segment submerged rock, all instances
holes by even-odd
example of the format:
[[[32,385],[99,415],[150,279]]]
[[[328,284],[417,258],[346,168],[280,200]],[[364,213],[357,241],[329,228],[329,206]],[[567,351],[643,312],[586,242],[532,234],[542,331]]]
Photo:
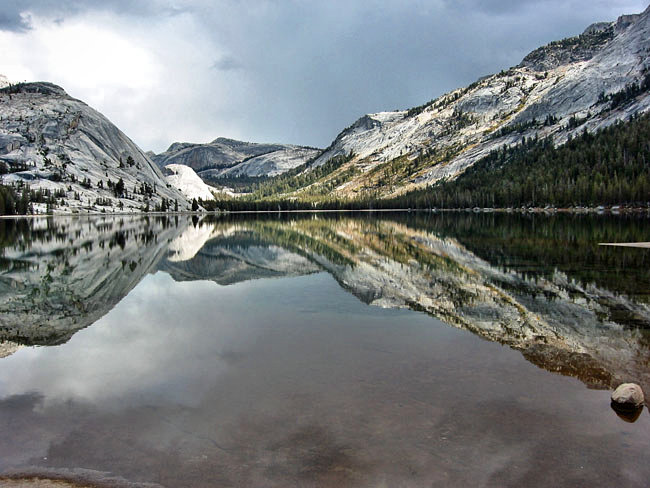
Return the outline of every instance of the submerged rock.
[[[644,395],[640,386],[634,383],[623,383],[615,389],[611,396],[612,406],[619,409],[632,410],[638,409],[642,407],[644,402]]]

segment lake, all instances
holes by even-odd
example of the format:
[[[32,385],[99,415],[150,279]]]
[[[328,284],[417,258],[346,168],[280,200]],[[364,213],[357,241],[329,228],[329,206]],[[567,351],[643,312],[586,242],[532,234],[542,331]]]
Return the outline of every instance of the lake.
[[[255,487],[586,486],[646,487],[650,478],[650,416],[645,408],[637,418],[623,418],[610,408],[610,393],[620,382],[635,381],[650,395],[650,249],[599,247],[600,242],[650,241],[650,219],[639,216],[398,212],[375,214],[295,214],[147,217],[63,217],[0,221],[0,486],[18,486],[16,479],[44,478],[66,480],[79,486]]]

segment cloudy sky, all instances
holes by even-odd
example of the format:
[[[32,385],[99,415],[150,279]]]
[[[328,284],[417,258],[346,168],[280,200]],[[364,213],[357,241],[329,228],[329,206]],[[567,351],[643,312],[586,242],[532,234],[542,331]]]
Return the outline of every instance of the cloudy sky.
[[[145,150],[164,151],[172,141],[206,142],[220,136],[258,142],[284,142],[326,147],[339,131],[365,113],[412,107],[492,72],[517,64],[527,52],[552,40],[580,33],[590,23],[644,10],[649,0],[145,0],[3,0],[0,10],[0,73],[15,81],[47,80],[61,85],[71,94],[103,112]]]

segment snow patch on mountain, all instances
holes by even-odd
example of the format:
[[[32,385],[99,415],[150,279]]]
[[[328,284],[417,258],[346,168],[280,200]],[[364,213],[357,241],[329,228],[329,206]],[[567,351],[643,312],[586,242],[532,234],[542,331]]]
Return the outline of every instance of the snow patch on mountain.
[[[214,198],[210,187],[204,183],[191,167],[178,164],[170,164],[164,167],[167,173],[166,179],[172,186],[180,191],[189,199],[213,200]]]

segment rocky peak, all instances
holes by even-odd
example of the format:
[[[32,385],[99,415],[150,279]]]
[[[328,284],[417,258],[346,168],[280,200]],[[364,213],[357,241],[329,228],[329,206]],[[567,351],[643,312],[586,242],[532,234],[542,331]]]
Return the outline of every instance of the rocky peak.
[[[582,35],[593,34],[594,34],[605,31],[611,27],[612,27],[612,23],[610,22],[596,22],[587,27],[583,32]]]
[[[564,39],[559,41],[554,41],[529,53],[517,67],[521,69],[525,67],[539,72],[552,70],[562,66],[577,62],[589,60],[613,39],[617,30],[612,23],[596,23],[588,27],[581,35]]]
[[[267,176],[280,174],[288,170],[301,165],[318,154],[321,150],[312,148],[287,144],[274,144],[245,142],[223,137],[219,137],[208,143],[202,144],[180,143],[173,143],[166,152],[151,157],[159,167],[164,167],[170,164],[178,164],[191,167],[200,177],[206,181],[237,176]]]
[[[650,91],[637,92],[631,87],[644,85],[650,63],[647,54],[650,49],[650,8],[638,16],[626,16],[618,22],[593,23],[581,35],[550,43],[530,53],[520,65],[480,79],[466,87],[455,90],[417,107],[404,111],[382,112],[365,115],[342,131],[324,152],[310,164],[306,171],[323,165],[335,157],[353,154],[352,158],[325,178],[286,195],[299,197],[332,193],[344,197],[397,195],[414,188],[420,188],[444,178],[454,178],[491,151],[521,142],[524,137],[552,138],[557,145],[585,130],[592,132],[650,109]],[[624,107],[612,103],[613,96],[626,98]]]
[[[369,130],[380,126],[381,122],[375,118],[372,117],[372,115],[365,115],[359,119],[354,125],[354,128],[365,130]]]
[[[618,18],[615,25],[617,32],[624,30],[631,25],[637,22],[643,14],[631,14],[629,15],[623,15]]]
[[[581,35],[552,42],[529,53],[517,67],[527,67],[536,71],[547,71],[562,66],[581,61],[587,61],[602,50],[613,38],[641,20],[650,16],[650,5],[642,14],[621,15],[615,22],[599,22],[592,24],[585,29]]]
[[[216,144],[225,145],[231,147],[239,147],[246,146],[251,144],[253,143],[249,143],[229,138],[222,137],[218,137],[209,144]]]
[[[182,193],[168,185],[160,171],[146,154],[104,116],[84,103],[69,96],[62,87],[47,82],[11,84],[0,90],[0,162],[4,170],[0,178],[0,183],[21,189],[27,186],[32,190],[39,190],[52,197],[47,204],[43,198],[34,203],[34,211],[38,213],[54,210],[58,212],[128,212],[167,207],[169,202],[177,202],[181,209],[189,208],[189,203]]]
[[[49,82],[44,82],[40,81],[38,82],[22,83],[6,86],[1,90],[6,93],[32,93],[55,96],[69,97],[69,96],[62,87]]]
[[[173,142],[169,147],[166,152],[171,153],[173,153],[181,151],[188,148],[196,146],[198,144],[183,142]]]

